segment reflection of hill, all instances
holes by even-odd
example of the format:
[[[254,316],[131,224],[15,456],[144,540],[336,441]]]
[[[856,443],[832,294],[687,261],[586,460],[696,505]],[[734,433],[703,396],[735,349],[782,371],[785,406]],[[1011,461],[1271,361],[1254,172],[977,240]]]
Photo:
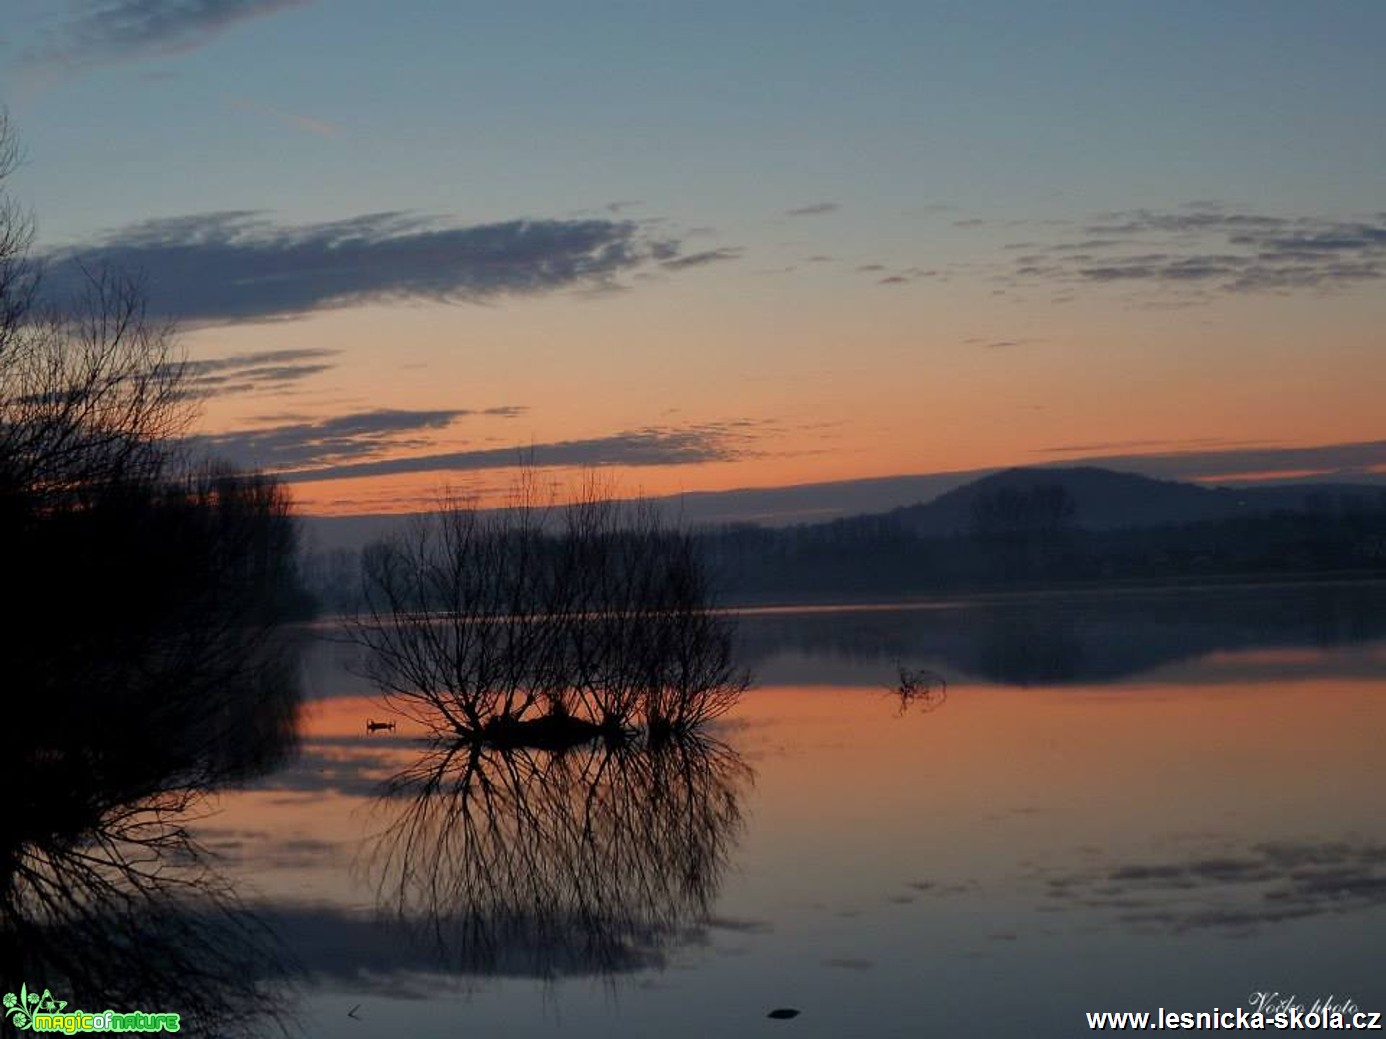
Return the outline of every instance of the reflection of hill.
[[[742,657],[766,677],[774,675],[773,657],[786,655],[878,665],[881,676],[890,677],[895,661],[934,661],[946,676],[971,675],[989,680],[1024,685],[1114,681],[1174,662],[1221,651],[1269,647],[1328,647],[1386,637],[1386,585],[1343,584],[1251,590],[1207,589],[1146,593],[1035,597],[973,602],[946,608],[771,613],[745,616],[740,628]]]
[[[476,744],[434,751],[397,779],[383,809],[397,814],[372,859],[384,904],[433,945],[450,970],[550,976],[583,971],[614,972],[659,961],[665,947],[707,920],[730,853],[743,828],[740,801],[752,774],[730,747],[696,736],[651,747],[589,745],[560,754],[490,749]]]

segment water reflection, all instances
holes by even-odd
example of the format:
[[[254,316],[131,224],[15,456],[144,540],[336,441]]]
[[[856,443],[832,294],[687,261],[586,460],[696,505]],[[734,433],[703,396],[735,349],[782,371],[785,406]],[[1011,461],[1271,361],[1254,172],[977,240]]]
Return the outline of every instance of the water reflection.
[[[929,661],[950,678],[965,676],[1014,685],[1058,685],[1117,681],[1162,667],[1217,652],[1267,647],[1323,648],[1361,644],[1386,636],[1386,587],[1379,582],[1266,589],[1187,589],[962,602],[942,608],[898,607],[749,614],[740,627],[740,657],[764,677],[792,681],[833,681],[833,672],[822,663],[878,664],[882,680],[889,680],[898,661]],[[842,680],[857,683],[863,674],[855,667]]]
[[[1386,906],[1386,845],[1360,841],[1279,840],[1219,854],[1202,854],[1181,859],[1116,863],[1081,870],[1049,872],[1041,877],[1053,907],[1112,913],[1121,922],[1141,931],[1175,933],[1211,929],[1233,934],[1247,934],[1277,923],[1322,916],[1340,917]]]
[[[21,983],[87,1010],[157,1009],[181,1013],[183,1030],[201,1035],[260,1030],[266,1019],[281,1019],[281,1008],[266,981],[283,977],[272,937],[241,905],[188,830],[211,792],[275,769],[289,757],[296,744],[299,642],[294,636],[240,624],[220,631],[184,625],[120,652],[54,655],[44,672],[43,693],[16,708],[29,716],[0,760],[0,785],[6,790],[4,827],[0,834],[0,976],[16,989]]]
[[[436,749],[395,779],[383,809],[393,816],[370,861],[382,902],[453,971],[553,977],[573,973],[611,973],[661,964],[670,945],[689,938],[707,921],[731,853],[743,830],[742,803],[753,773],[731,748],[703,734],[656,744],[594,742],[562,752],[468,744]]]

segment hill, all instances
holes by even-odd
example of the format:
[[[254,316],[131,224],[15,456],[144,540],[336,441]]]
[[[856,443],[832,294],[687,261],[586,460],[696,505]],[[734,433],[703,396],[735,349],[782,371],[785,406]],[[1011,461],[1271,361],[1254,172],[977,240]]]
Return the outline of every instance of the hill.
[[[1285,511],[1316,511],[1319,503],[1334,503],[1348,496],[1374,501],[1382,492],[1380,488],[1347,484],[1319,484],[1249,488],[1206,487],[1093,467],[1068,468],[1015,468],[992,474],[945,493],[931,501],[893,510],[877,518],[920,537],[939,537],[968,532],[987,498],[994,501],[1005,495],[1032,495],[1037,491],[1061,492],[1073,510],[1066,519],[1071,525],[1088,531],[1205,522]]]

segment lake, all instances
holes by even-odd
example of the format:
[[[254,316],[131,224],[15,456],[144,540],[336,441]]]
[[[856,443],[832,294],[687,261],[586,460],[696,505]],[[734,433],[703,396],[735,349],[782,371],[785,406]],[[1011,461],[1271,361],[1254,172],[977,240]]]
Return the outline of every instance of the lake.
[[[1386,1010],[1386,824],[1379,802],[1386,779],[1386,587],[1348,584],[1018,597],[936,604],[750,611],[739,618],[740,655],[755,684],[697,747],[660,756],[579,750],[556,762],[537,754],[469,760],[469,785],[420,796],[432,772],[411,723],[367,735],[366,721],[392,718],[352,667],[353,651],[320,626],[307,655],[299,751],[290,764],[244,789],[223,793],[195,829],[239,894],[281,936],[298,1024],[308,1036],[568,1035],[1067,1036],[1088,1032],[1084,1012],[1237,1009],[1255,996]],[[906,702],[894,692],[901,666],[933,672],[947,681]],[[383,785],[403,771],[411,777],[383,797]],[[766,1017],[778,1007],[800,1011],[788,1021]]]

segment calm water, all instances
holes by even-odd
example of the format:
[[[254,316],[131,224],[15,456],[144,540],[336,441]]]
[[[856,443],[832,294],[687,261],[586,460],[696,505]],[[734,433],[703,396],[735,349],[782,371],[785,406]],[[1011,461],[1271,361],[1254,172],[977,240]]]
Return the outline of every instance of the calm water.
[[[1082,1011],[1236,1008],[1258,991],[1386,1009],[1386,825],[1379,803],[1386,776],[1386,589],[1355,586],[1035,599],[936,606],[757,612],[741,621],[742,653],[757,682],[707,745],[677,757],[571,755],[563,760],[474,760],[469,784],[430,798],[380,796],[383,782],[420,764],[421,748],[408,725],[367,737],[365,720],[387,717],[338,644],[319,643],[310,652],[300,756],[254,788],[224,795],[198,829],[240,891],[281,934],[299,980],[294,1004],[308,1036],[602,1035],[1063,1036],[1087,1034]],[[947,696],[903,705],[889,692],[899,662],[947,676]],[[801,1010],[792,1021],[765,1018],[777,1006]]]

